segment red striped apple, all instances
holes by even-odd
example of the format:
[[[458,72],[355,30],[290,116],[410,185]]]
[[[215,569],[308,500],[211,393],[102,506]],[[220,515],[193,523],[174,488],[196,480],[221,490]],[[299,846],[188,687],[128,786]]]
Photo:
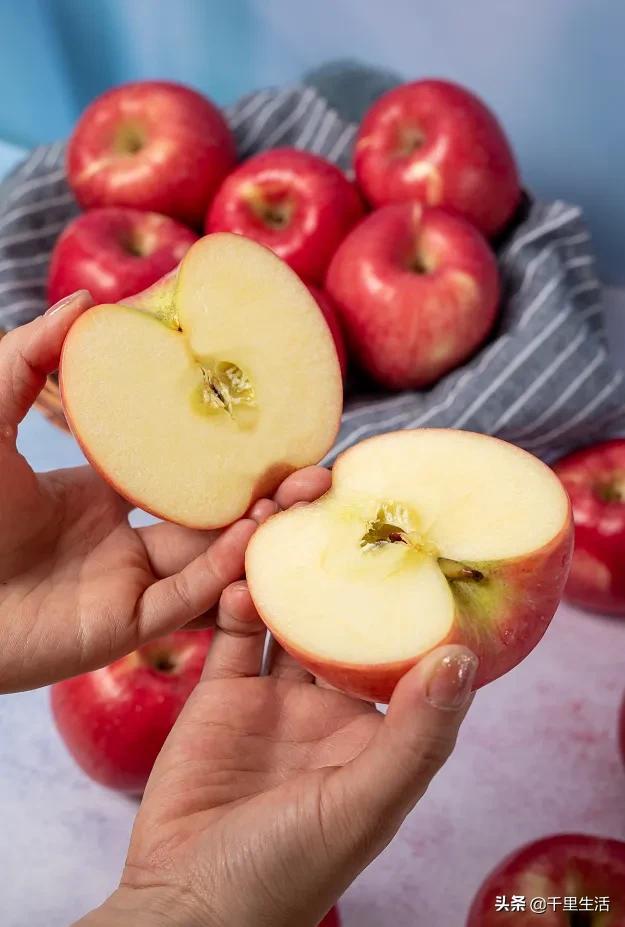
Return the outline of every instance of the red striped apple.
[[[466,221],[443,210],[425,208],[415,203],[401,203],[383,207],[365,218],[346,238],[338,248],[328,270],[325,286],[338,308],[349,344],[364,369],[381,384],[396,389],[421,388],[431,384],[470,356],[488,335],[496,318],[499,295],[499,279],[495,257],[484,238]]]
[[[48,297],[50,305],[80,289],[88,289],[95,302],[117,302],[150,286],[178,265],[188,248],[199,238],[191,229],[171,218],[154,213],[131,209],[111,207],[92,210],[77,217],[65,229],[57,241],[52,253],[48,277]]]
[[[625,616],[625,439],[613,439],[572,453],[557,463],[554,468],[570,495],[575,526],[575,547],[570,572],[565,591],[565,597],[574,604],[593,611]]]
[[[364,117],[355,145],[355,167],[358,183],[370,203],[377,206],[396,201],[417,200],[427,205],[447,207],[466,217],[489,237],[500,231],[512,216],[520,201],[521,191],[515,159],[507,139],[496,118],[480,99],[463,87],[442,80],[423,80],[396,87],[377,100]]]
[[[70,753],[85,773],[97,782],[113,789],[133,793],[142,793],[156,759],[183,706],[199,680],[213,631],[203,631],[178,631],[153,642],[101,669],[55,684],[51,691],[51,705],[56,726]]]
[[[568,497],[551,469],[527,452],[492,437],[444,429],[426,429],[382,434],[349,449],[334,463],[332,489],[315,503],[277,514],[260,527],[248,546],[245,566],[250,591],[261,616],[280,644],[311,672],[348,693],[379,702],[388,701],[398,680],[429,651],[440,645],[458,643],[470,647],[481,660],[475,686],[481,686],[511,669],[533,649],[544,633],[556,609],[567,574],[572,544],[572,526]]]
[[[217,107],[198,92],[179,84],[162,81],[140,81],[119,86],[104,93],[89,105],[80,119],[70,140],[67,157],[68,181],[82,207],[123,206],[155,211],[197,225],[201,223],[210,200],[223,179],[236,163],[234,142],[227,124]]]
[[[206,219],[206,232],[229,231],[245,235],[269,247],[307,281],[321,282],[328,264],[337,246],[349,230],[362,215],[363,207],[355,187],[335,165],[316,155],[292,147],[265,151],[247,160],[227,177],[215,197]]]
[[[332,336],[311,293],[292,270],[265,247],[238,235],[222,233],[204,237],[190,248],[177,271],[128,304],[100,305],[88,310],[72,325],[64,344],[60,369],[61,392],[67,421],[90,462],[115,489],[134,504],[165,519],[198,528],[220,528],[241,516],[255,499],[273,492],[288,473],[321,459],[335,440],[342,408],[342,377]]]
[[[560,834],[541,839],[518,849],[500,863],[481,886],[470,910],[466,927],[625,927],[625,841],[578,834]],[[531,912],[531,901],[536,898],[545,903],[543,911]],[[512,895],[526,899],[522,908],[512,906]]]

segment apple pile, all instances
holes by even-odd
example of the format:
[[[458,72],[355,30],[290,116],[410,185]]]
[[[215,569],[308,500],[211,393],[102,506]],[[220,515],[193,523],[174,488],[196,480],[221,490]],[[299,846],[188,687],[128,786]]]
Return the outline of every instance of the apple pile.
[[[138,82],[114,88],[95,100],[81,116],[68,146],[67,178],[84,212],[66,227],[56,244],[49,269],[48,297],[51,304],[79,288],[89,289],[97,303],[116,304],[153,284],[177,266],[200,232],[231,232],[253,239],[283,259],[310,288],[332,332],[345,376],[348,351],[364,373],[387,389],[425,388],[468,358],[484,342],[496,321],[500,292],[496,261],[487,239],[499,234],[513,217],[522,193],[511,147],[494,115],[473,93],[442,80],[422,80],[402,85],[379,99],[364,116],[354,149],[354,182],[343,171],[317,154],[293,148],[268,149],[237,165],[234,141],[225,119],[215,105],[191,88],[164,81]]]

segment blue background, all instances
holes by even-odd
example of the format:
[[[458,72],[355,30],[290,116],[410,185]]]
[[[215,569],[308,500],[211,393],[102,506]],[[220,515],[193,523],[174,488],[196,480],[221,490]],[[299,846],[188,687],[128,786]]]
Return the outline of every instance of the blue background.
[[[516,148],[527,187],[540,197],[558,197],[582,204],[592,229],[604,277],[613,282],[625,282],[623,235],[625,228],[625,3],[618,0],[343,0],[0,0],[0,139],[23,146],[66,136],[85,103],[109,85],[131,79],[157,77],[181,80],[201,88],[222,104],[260,86],[296,80],[309,68],[335,57],[353,57],[397,70],[407,77],[444,76],[464,82],[486,98],[499,114]]]

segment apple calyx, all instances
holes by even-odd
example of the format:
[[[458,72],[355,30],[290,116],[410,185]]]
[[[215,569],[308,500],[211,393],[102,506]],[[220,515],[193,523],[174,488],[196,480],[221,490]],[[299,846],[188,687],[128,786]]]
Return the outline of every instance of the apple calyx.
[[[133,155],[138,153],[145,146],[146,140],[144,130],[135,122],[126,122],[119,127],[114,140],[114,149],[118,154],[125,155]]]
[[[402,157],[407,157],[413,154],[421,148],[422,148],[426,140],[425,135],[416,125],[405,126],[400,130],[396,152],[397,156]]]
[[[254,215],[269,228],[277,231],[285,229],[290,223],[295,211],[295,204],[291,196],[285,190],[276,188],[272,189],[266,187],[260,188],[255,185],[250,185],[246,188],[244,198]]]
[[[606,503],[617,502],[625,502],[625,483],[621,477],[616,477],[597,483],[594,488],[595,494],[601,501]]]

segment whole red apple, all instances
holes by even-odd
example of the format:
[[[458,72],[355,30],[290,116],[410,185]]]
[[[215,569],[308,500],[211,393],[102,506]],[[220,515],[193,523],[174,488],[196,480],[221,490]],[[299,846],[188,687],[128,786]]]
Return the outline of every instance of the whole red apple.
[[[471,221],[488,237],[502,229],[514,212],[520,200],[521,190],[514,157],[506,137],[496,118],[480,99],[463,87],[441,80],[423,80],[398,86],[380,98],[366,114],[360,128],[355,147],[355,167],[357,180],[366,198],[374,206],[413,198],[431,206],[441,206],[455,210]]]
[[[227,177],[215,197],[206,219],[205,228],[207,232],[228,231],[245,235],[269,247],[307,281],[320,282],[336,248],[349,230],[362,215],[362,205],[355,187],[335,165],[311,153],[291,148],[267,150],[252,157]]]
[[[85,773],[97,782],[114,789],[130,793],[142,793],[158,755],[183,706],[199,680],[212,634],[208,631],[178,631],[151,643],[103,668],[56,684],[51,689],[51,705],[56,726],[70,753]]]
[[[145,289],[174,268],[198,237],[191,229],[166,216],[140,210],[109,207],[90,211],[79,216],[68,225],[57,241],[52,253],[48,276],[48,299],[51,304],[79,289],[88,289],[96,303],[115,303],[128,296]]]
[[[344,382],[347,374],[348,359],[346,347],[341,325],[337,311],[329,295],[324,291],[313,285],[309,285],[308,288],[315,299],[324,316],[334,340],[334,341]]]
[[[595,611],[625,616],[625,439],[614,439],[576,451],[558,462],[554,467],[571,499],[575,530],[575,545],[571,569],[565,591],[566,598],[574,604]]]
[[[564,834],[548,837],[522,847],[504,860],[488,877],[479,890],[469,912],[467,927],[595,927],[625,927],[625,842],[592,836],[573,834]],[[533,913],[530,909],[533,898],[543,899],[548,903],[544,913]],[[512,895],[525,897],[525,910],[511,907]],[[607,897],[609,912],[598,906]],[[554,909],[549,903],[550,898],[559,902]]]
[[[499,295],[499,278],[494,254],[481,234],[465,220],[444,210],[424,207],[417,203],[397,203],[383,207],[367,217],[347,236],[334,255],[327,274],[326,287],[338,308],[348,341],[365,370],[382,384],[396,389],[426,387],[469,357],[487,336],[496,318]]]
[[[68,181],[83,208],[103,206],[126,206],[159,212],[196,225],[200,224],[213,194],[236,160],[234,141],[224,118],[214,104],[196,91],[175,83],[159,81],[143,81],[119,86],[107,91],[90,104],[81,117],[70,140],[67,157]]]

